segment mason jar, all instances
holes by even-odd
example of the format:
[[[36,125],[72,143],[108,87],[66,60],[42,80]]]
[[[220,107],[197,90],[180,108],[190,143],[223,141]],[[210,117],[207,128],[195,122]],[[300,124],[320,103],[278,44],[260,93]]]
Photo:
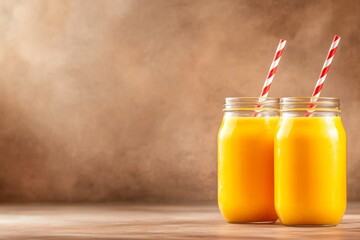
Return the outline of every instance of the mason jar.
[[[218,133],[218,204],[222,215],[226,221],[234,223],[249,222],[273,222],[277,220],[274,204],[274,133],[279,117],[279,100],[274,98],[270,98],[260,103],[258,97],[237,97],[235,98],[226,98],[225,103],[223,120]]]
[[[280,109],[281,117],[276,131],[275,144],[275,205],[277,214],[281,222],[286,225],[335,225],[340,222],[344,214],[346,207],[346,136],[340,115],[340,100],[336,98],[328,98],[322,97],[314,99],[307,97],[287,97],[280,99]]]

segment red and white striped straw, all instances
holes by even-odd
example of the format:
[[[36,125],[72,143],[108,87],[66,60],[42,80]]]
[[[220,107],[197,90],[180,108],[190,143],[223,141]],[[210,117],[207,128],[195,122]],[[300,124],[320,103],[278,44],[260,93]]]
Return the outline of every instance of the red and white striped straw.
[[[279,63],[280,62],[283,51],[284,48],[286,44],[286,40],[282,39],[280,39],[279,43],[277,48],[271,65],[266,79],[264,84],[260,95],[259,102],[262,102],[266,100],[273,80]]]
[[[325,61],[319,76],[319,78],[316,84],[312,95],[311,102],[315,102],[316,100],[320,95],[326,78],[328,73],[335,54],[337,49],[337,47],[340,41],[341,37],[337,35],[335,35]],[[312,107],[314,106],[313,104]]]

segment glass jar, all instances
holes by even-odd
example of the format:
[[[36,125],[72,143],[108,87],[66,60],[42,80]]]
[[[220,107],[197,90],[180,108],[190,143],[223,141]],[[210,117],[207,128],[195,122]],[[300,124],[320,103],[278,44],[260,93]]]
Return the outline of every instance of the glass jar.
[[[263,102],[258,102],[259,99],[255,97],[239,97],[237,98],[226,98],[224,112],[223,120],[218,133],[218,204],[221,212],[226,221],[235,223],[246,222],[273,222],[277,220],[277,217],[274,206],[274,177],[273,173],[274,163],[274,133],[279,117],[279,99],[269,98]]]
[[[281,222],[286,225],[336,225],[342,220],[346,207],[346,134],[340,116],[339,99],[320,97],[311,102],[311,97],[288,97],[280,99],[280,109],[281,115],[275,138],[275,208]]]

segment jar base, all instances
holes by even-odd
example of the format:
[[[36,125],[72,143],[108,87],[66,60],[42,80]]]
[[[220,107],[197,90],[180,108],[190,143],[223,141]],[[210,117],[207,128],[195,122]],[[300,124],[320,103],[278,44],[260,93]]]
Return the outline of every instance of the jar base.
[[[337,225],[338,224],[283,224],[284,226],[291,227],[302,227],[306,228],[308,227],[312,228],[319,227],[333,227]]]
[[[263,225],[274,224],[277,220],[273,221],[266,221],[250,222],[229,222],[227,223],[234,224],[248,224],[259,225]]]

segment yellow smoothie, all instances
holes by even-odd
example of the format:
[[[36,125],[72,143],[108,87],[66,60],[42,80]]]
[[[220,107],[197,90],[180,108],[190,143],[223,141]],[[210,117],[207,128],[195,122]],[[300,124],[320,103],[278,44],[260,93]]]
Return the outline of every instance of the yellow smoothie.
[[[286,225],[335,225],[340,222],[344,214],[346,207],[346,137],[342,122],[340,117],[282,117],[279,123],[275,139],[275,203],[276,211],[282,223]]]
[[[244,117],[224,116],[223,121],[218,134],[218,204],[221,212],[226,221],[231,222],[273,222],[277,220],[277,217],[274,206],[274,174],[273,172],[274,162],[273,158],[274,154],[274,134],[275,128],[278,122],[279,117]]]

